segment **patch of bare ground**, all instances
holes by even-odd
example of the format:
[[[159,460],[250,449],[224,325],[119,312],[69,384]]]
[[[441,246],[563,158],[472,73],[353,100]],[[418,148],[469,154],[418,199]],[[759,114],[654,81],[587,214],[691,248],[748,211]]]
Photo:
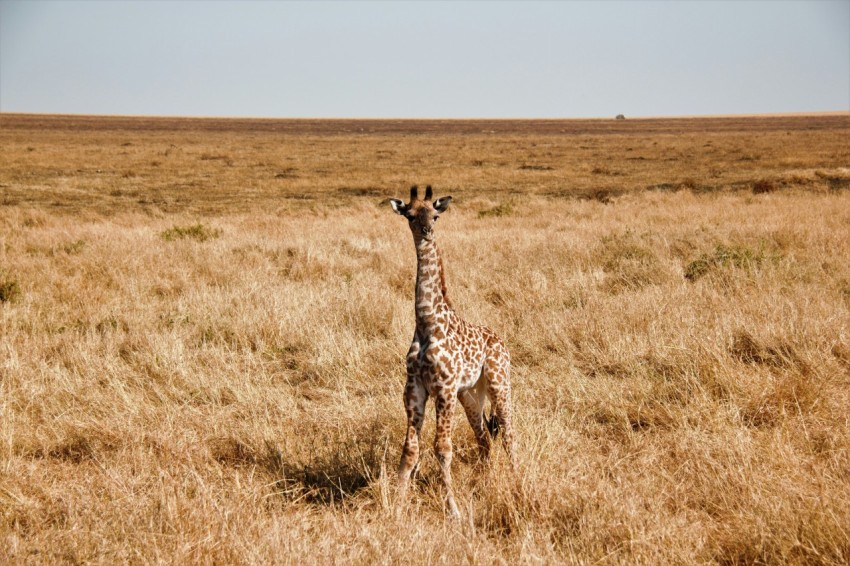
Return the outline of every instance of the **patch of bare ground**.
[[[850,427],[846,415],[850,400],[850,154],[847,117],[705,120],[542,122],[302,122],[3,116],[0,122],[0,562],[349,562],[753,563],[844,564],[850,561]],[[519,472],[512,476],[500,451],[489,471],[475,468],[475,440],[461,415],[456,419],[454,476],[463,522],[444,520],[437,462],[427,446],[407,510],[395,511],[392,486],[405,423],[402,407],[403,361],[412,326],[413,248],[408,229],[385,205],[415,181],[457,197],[437,229],[453,300],[465,318],[494,327],[512,349]],[[424,437],[433,436],[433,413],[429,412]]]

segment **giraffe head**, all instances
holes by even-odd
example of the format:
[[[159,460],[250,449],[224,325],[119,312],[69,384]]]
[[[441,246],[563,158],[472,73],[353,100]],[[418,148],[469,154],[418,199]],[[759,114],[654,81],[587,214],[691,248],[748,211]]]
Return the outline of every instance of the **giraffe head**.
[[[418,198],[418,187],[414,185],[410,192],[410,201],[407,205],[401,199],[390,199],[390,204],[396,213],[407,218],[411,230],[415,239],[432,239],[434,226],[441,213],[447,209],[452,199],[450,196],[440,198],[432,202],[432,187],[427,185],[424,199]]]

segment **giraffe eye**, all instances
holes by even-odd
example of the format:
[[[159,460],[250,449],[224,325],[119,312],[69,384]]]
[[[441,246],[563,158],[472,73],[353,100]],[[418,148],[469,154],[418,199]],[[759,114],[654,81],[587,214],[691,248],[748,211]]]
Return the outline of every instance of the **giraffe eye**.
[[[435,223],[439,218],[439,215],[435,215],[433,219]]]

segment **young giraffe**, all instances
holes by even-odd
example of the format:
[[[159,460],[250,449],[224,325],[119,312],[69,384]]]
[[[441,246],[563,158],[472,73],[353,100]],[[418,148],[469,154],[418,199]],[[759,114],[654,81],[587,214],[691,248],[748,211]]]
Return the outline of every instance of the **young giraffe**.
[[[398,472],[400,498],[404,500],[409,480],[418,461],[421,431],[428,397],[434,396],[436,411],[435,452],[439,462],[446,493],[445,500],[449,515],[456,518],[460,515],[454,498],[451,476],[452,446],[451,436],[453,412],[459,400],[474,431],[482,460],[488,460],[490,449],[490,437],[502,430],[504,445],[513,467],[514,463],[511,412],[510,357],[507,349],[499,337],[488,328],[467,323],[456,314],[448,298],[443,265],[434,236],[434,225],[440,214],[446,210],[452,197],[442,197],[432,203],[432,187],[427,187],[424,200],[418,198],[417,186],[412,186],[408,205],[397,199],[390,200],[393,210],[408,219],[417,253],[417,271],[415,297],[416,324],[413,339],[406,358],[407,380],[404,392],[404,402],[407,415],[407,431]],[[484,403],[489,397],[493,413],[488,421],[484,416]]]

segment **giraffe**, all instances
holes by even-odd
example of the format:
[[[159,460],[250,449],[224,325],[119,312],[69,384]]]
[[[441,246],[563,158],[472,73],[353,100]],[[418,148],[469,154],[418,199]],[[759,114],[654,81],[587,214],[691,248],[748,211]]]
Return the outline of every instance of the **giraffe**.
[[[459,513],[453,492],[451,475],[452,447],[451,437],[453,411],[459,401],[474,432],[481,462],[489,460],[490,439],[500,431],[512,468],[515,466],[511,412],[510,355],[502,340],[489,328],[468,323],[456,313],[448,297],[443,264],[435,239],[434,226],[441,213],[445,212],[453,198],[449,195],[432,202],[433,190],[428,185],[423,199],[418,198],[418,186],[412,186],[408,205],[398,199],[389,199],[393,210],[407,219],[413,235],[417,259],[415,298],[415,331],[406,359],[407,379],[403,396],[407,419],[407,430],[398,471],[399,498],[404,502],[411,475],[418,462],[421,433],[427,400],[433,396],[436,410],[436,432],[434,448],[440,467],[445,491],[445,506],[450,517],[459,518]],[[488,398],[491,405],[491,417],[485,419],[484,406]]]

